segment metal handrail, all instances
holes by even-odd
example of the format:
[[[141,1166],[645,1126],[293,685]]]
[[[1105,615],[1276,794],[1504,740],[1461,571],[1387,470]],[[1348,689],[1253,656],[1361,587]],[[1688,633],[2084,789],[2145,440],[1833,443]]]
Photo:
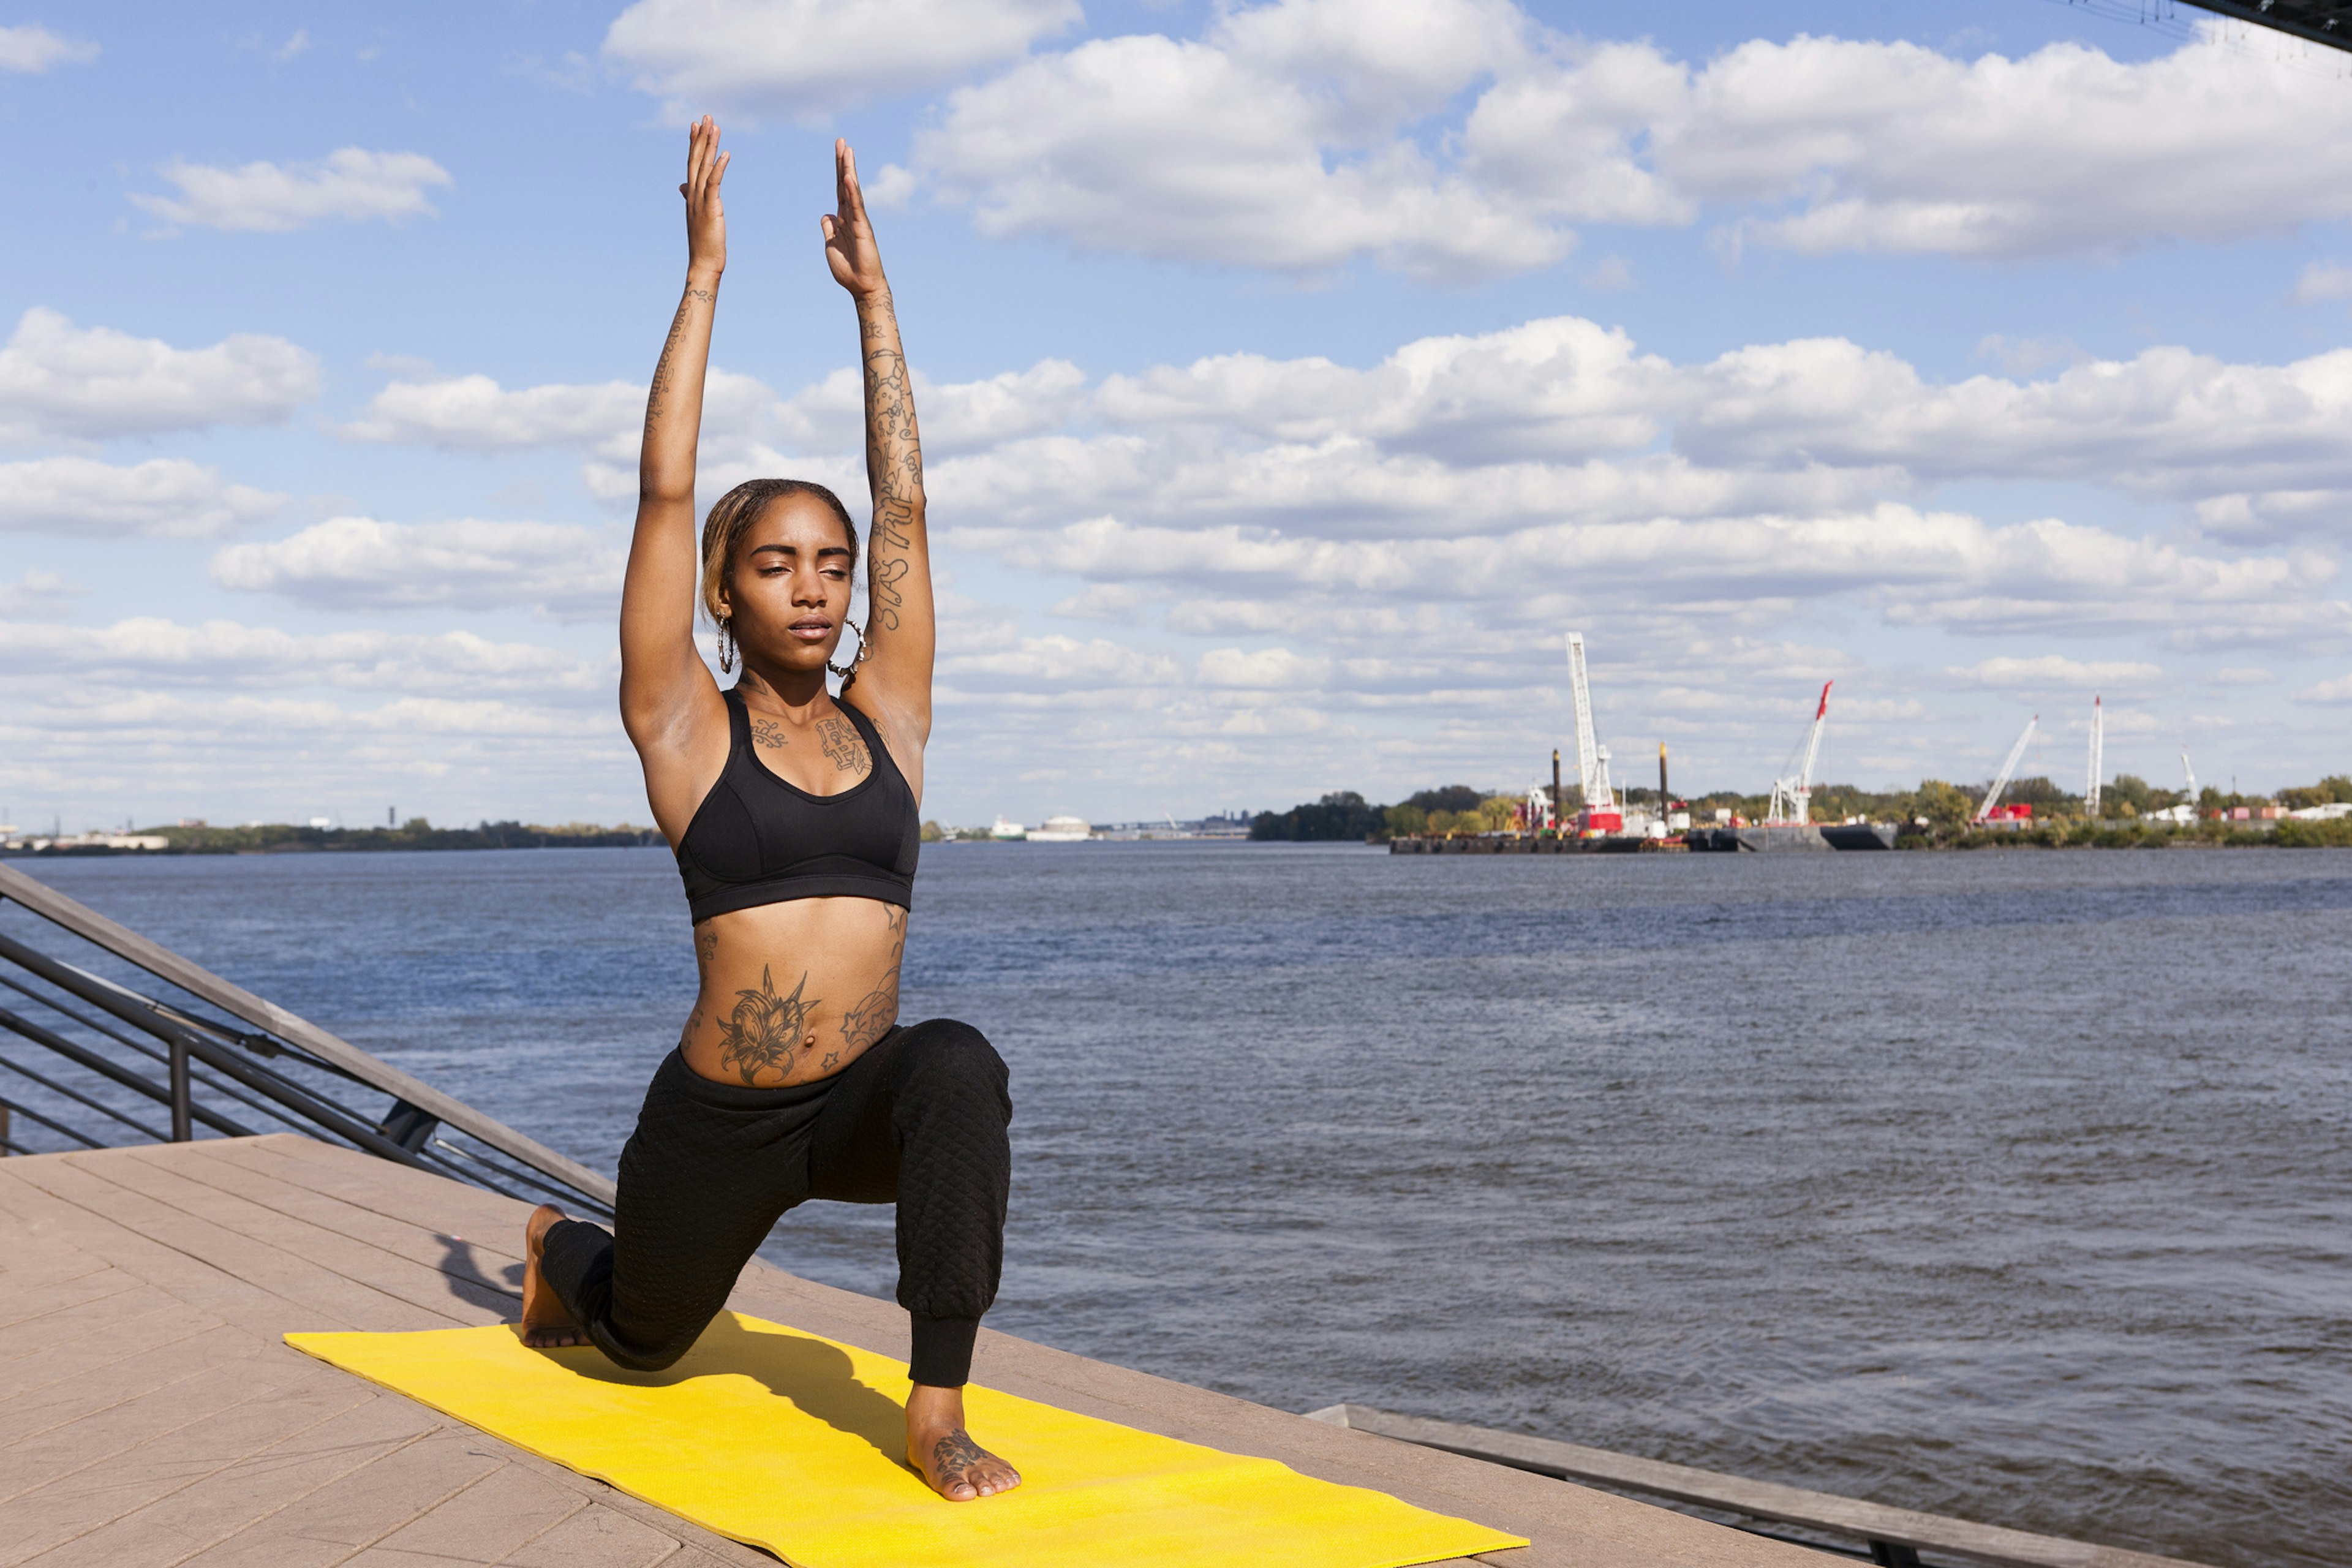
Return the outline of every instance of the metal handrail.
[[[131,988],[0,932],[0,959],[65,995],[55,995],[0,973],[0,984],[89,1031],[164,1067],[162,1082],[6,1008],[0,1008],[0,1029],[44,1048],[117,1087],[171,1109],[173,1142],[190,1139],[197,1123],[229,1136],[251,1136],[255,1131],[196,1100],[198,1086],[290,1126],[322,1131],[381,1158],[443,1173],[518,1198],[525,1186],[583,1208],[611,1212],[616,1194],[612,1181],[276,1005],[271,1005],[9,867],[0,866],[0,895],[250,1027],[240,1027]],[[288,1074],[292,1066],[394,1097],[390,1110],[380,1121]],[[0,1064],[151,1138],[155,1131],[97,1100],[0,1058]],[[0,1118],[16,1113],[89,1147],[103,1147],[98,1141],[13,1100],[0,1098]],[[483,1146],[481,1152],[434,1134],[436,1128]],[[0,1145],[22,1151],[0,1119]]]
[[[54,1094],[70,1100],[129,1127],[153,1141],[165,1141],[167,1135],[140,1122],[97,1100],[8,1058],[0,1057],[0,1067],[38,1084]]]
[[[80,1026],[158,1062],[169,1064],[169,1053],[127,1035],[82,1012],[57,997],[34,989],[1,973],[0,985],[14,991],[74,1022]],[[202,1083],[208,1090],[268,1116],[279,1114],[267,1104],[231,1084],[215,1077],[193,1074],[194,1081]],[[350,1079],[330,1064],[313,1063],[305,1055],[273,1046],[264,1055],[280,1056]],[[213,1028],[213,1032],[243,1043],[266,1039],[262,1036],[244,1037],[240,1033]],[[113,985],[100,976],[88,976],[102,984]],[[202,1026],[212,1027],[202,1020],[191,1020]],[[88,975],[89,972],[75,969],[75,973]],[[254,1045],[249,1047],[259,1050],[261,1046]]]

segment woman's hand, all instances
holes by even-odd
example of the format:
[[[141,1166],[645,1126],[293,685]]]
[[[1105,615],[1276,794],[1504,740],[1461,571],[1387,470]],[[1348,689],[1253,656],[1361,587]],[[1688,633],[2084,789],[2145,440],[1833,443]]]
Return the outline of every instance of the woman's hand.
[[[887,287],[856,175],[854,155],[845,140],[836,139],[837,213],[820,218],[827,261],[835,279],[856,297],[866,298],[886,293]]]
[[[688,177],[678,188],[685,200],[689,257],[688,276],[714,279],[723,273],[726,263],[725,226],[719,188],[731,154],[716,151],[721,132],[708,114],[690,128]]]

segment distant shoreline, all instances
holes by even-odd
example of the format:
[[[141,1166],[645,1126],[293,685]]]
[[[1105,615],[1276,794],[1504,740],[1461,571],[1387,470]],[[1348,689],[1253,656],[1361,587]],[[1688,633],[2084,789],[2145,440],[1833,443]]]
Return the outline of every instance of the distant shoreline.
[[[584,825],[554,827],[514,822],[485,823],[471,828],[435,828],[414,822],[403,828],[315,828],[277,824],[243,827],[179,826],[140,829],[122,834],[85,834],[61,839],[24,836],[0,847],[0,858],[16,859],[322,853],[383,853],[493,849],[667,847],[657,830],[625,825],[611,828]]]

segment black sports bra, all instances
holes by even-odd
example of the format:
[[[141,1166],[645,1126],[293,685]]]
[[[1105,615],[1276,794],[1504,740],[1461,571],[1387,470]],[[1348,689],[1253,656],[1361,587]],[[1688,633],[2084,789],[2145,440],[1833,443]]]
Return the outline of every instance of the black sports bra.
[[[918,804],[868,717],[845,701],[836,705],[861,734],[873,763],[867,777],[846,791],[827,797],[809,794],[776,775],[758,758],[740,692],[731,688],[723,693],[730,715],[730,749],[721,774],[695,813],[676,852],[694,922],[728,911],[791,900],[835,896],[864,897],[908,909],[920,838]]]

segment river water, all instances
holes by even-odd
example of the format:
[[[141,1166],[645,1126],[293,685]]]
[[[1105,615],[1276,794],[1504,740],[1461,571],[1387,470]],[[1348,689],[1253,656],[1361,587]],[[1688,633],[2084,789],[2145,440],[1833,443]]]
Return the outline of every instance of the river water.
[[[1096,1357],[1301,1411],[1345,1399],[2235,1567],[2352,1562],[2352,853],[2270,850],[1607,858],[1397,858],[1351,846],[1101,844],[928,847],[908,952],[905,1016],[957,1016],[982,1027],[1013,1064],[1016,1166],[1006,1280],[992,1325]],[[676,1037],[695,978],[681,894],[659,849],[17,862],[66,891],[576,1156],[609,1171],[648,1072]],[[767,1254],[808,1277],[887,1297],[895,1279],[888,1212],[815,1204],[786,1218]]]

